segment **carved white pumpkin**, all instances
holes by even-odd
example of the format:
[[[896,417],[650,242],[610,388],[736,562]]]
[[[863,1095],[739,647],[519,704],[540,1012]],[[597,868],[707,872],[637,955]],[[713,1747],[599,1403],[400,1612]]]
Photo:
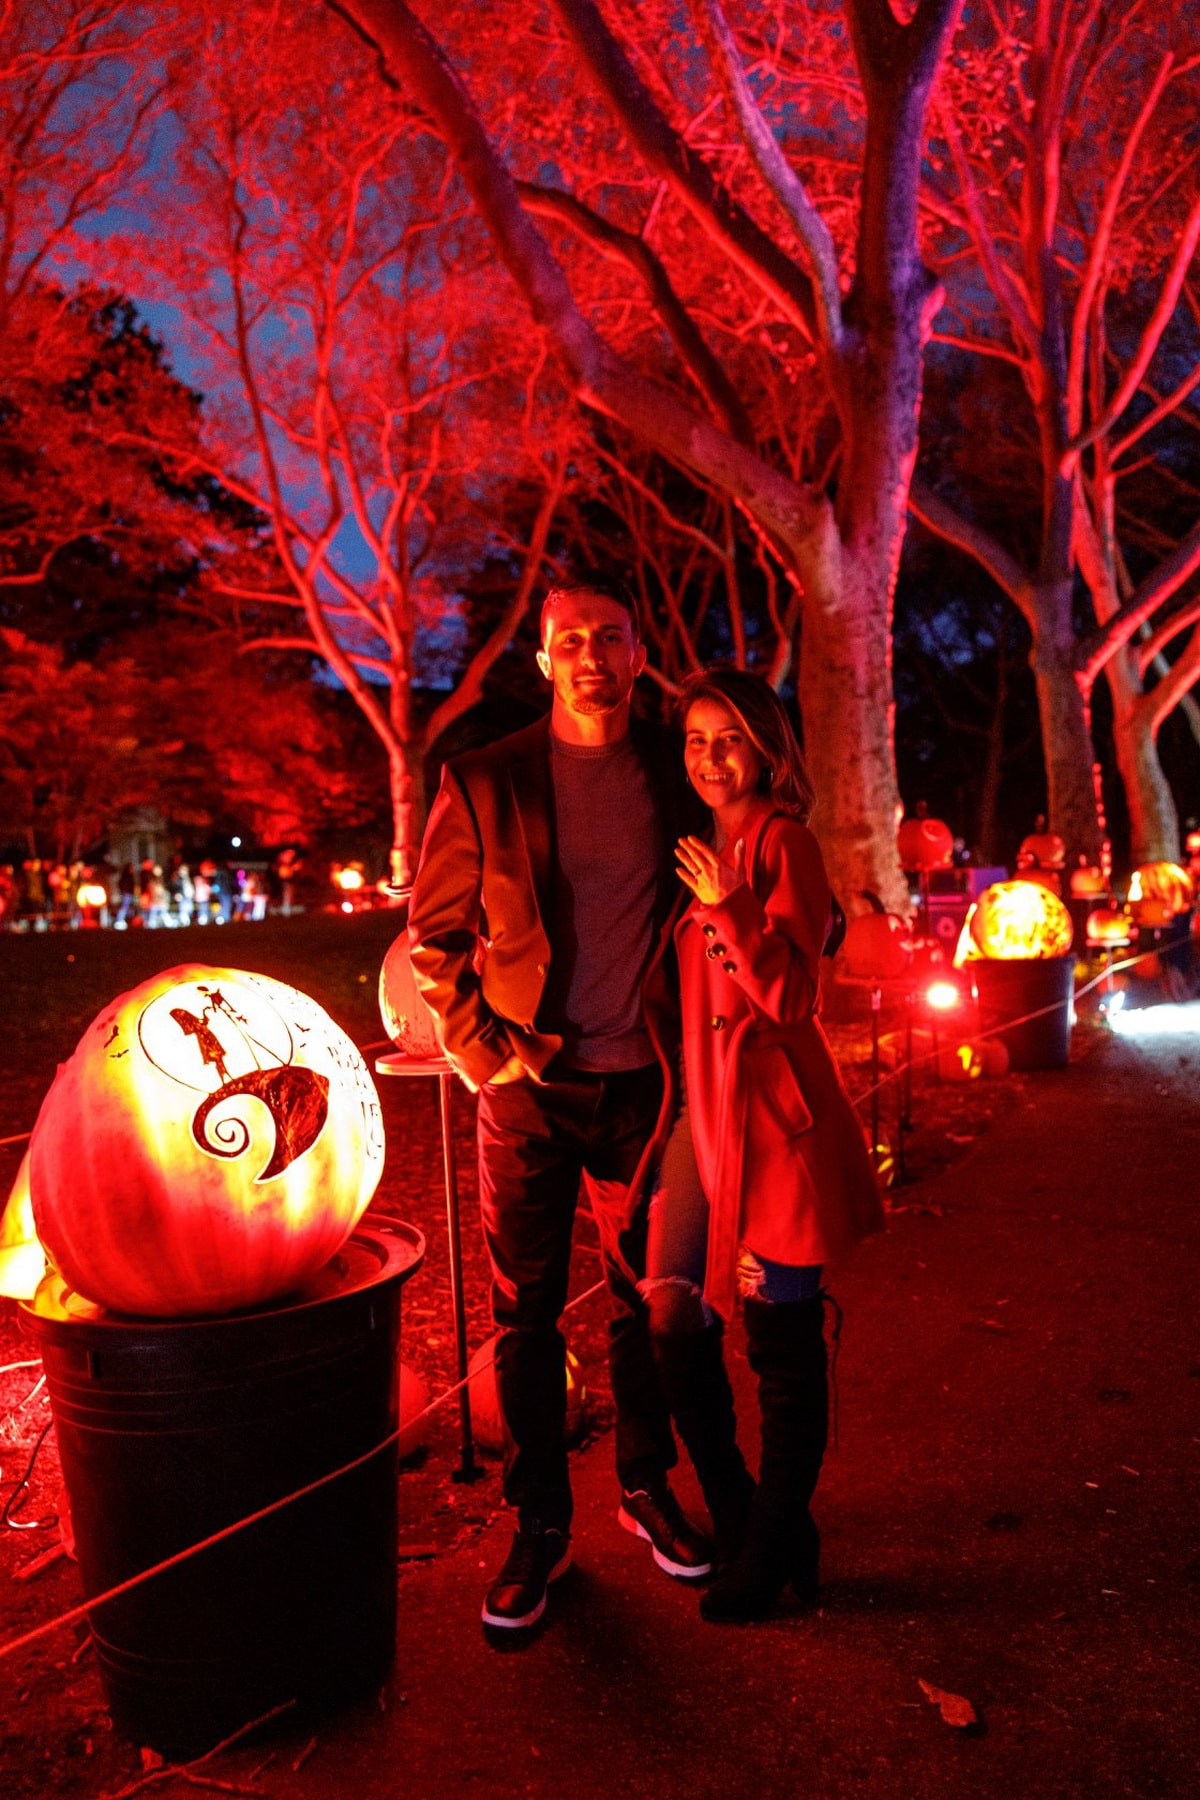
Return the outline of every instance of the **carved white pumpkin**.
[[[378,1096],[354,1044],[313,1000],[282,983],[246,972],[187,964],[162,973],[120,997],[101,1013],[59,1072],[38,1116],[30,1148],[30,1189],[37,1232],[48,1256],[71,1287],[96,1304],[121,1312],[157,1317],[218,1313],[263,1304],[297,1289],[335,1255],[368,1205],[383,1169],[384,1143]]]

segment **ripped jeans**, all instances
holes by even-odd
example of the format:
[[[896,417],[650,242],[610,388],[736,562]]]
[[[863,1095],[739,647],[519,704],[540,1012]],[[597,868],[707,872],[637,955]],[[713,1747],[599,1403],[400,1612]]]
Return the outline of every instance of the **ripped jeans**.
[[[650,1310],[653,1331],[696,1330],[712,1323],[714,1315],[702,1297],[707,1255],[709,1208],[697,1167],[688,1109],[685,1101],[664,1151],[657,1186],[650,1205],[645,1279],[638,1284]],[[823,1265],[795,1265],[769,1260],[743,1245],[738,1255],[737,1284],[739,1296],[777,1304],[812,1299],[820,1290]]]

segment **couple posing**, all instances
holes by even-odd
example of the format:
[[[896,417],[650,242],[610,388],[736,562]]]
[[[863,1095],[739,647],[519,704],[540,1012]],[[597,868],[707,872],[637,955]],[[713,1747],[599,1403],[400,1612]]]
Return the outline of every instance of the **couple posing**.
[[[685,1580],[718,1573],[700,1603],[707,1620],[740,1621],[766,1617],[788,1583],[806,1600],[816,1594],[818,1537],[809,1509],[826,1443],[827,1395],[820,1266],[882,1223],[865,1143],[814,1015],[831,899],[819,849],[805,822],[813,799],[798,747],[779,699],[755,676],[724,670],[690,678],[683,695],[684,753],[668,733],[630,717],[631,688],[646,662],[635,600],[620,582],[590,574],[551,591],[543,604],[538,665],[554,691],[550,718],[447,765],[430,817],[408,919],[412,960],[450,1060],[478,1096],[480,1191],[498,1337],[496,1372],[506,1438],[504,1496],[519,1520],[508,1559],[485,1597],[484,1625],[521,1631],[541,1617],[548,1584],[569,1565],[572,1500],[564,1442],[565,1350],[558,1324],[566,1302],[573,1223],[580,1179],[598,1228],[611,1304],[610,1351],[621,1525],[647,1542],[660,1569]],[[739,1293],[744,1299],[750,1363],[758,1378],[763,1449],[757,1485],[740,1455],[721,1339]],[[707,1538],[684,1515],[667,1481],[676,1459],[672,1422],[694,1463],[714,1529]]]

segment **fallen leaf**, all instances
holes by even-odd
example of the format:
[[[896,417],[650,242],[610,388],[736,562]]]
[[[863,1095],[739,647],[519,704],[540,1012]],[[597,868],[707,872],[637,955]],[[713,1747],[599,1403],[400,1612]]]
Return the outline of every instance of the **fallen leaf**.
[[[918,1678],[920,1686],[928,1701],[938,1706],[942,1720],[951,1727],[962,1728],[978,1723],[975,1707],[965,1697],[942,1689]]]

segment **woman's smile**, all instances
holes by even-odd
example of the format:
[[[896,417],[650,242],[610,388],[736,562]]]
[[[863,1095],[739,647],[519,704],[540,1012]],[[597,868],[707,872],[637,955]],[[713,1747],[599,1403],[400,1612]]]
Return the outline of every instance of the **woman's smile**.
[[[685,728],[685,767],[693,787],[710,808],[721,813],[749,802],[757,792],[763,761],[733,713],[718,701],[707,698],[696,701],[688,711]]]

